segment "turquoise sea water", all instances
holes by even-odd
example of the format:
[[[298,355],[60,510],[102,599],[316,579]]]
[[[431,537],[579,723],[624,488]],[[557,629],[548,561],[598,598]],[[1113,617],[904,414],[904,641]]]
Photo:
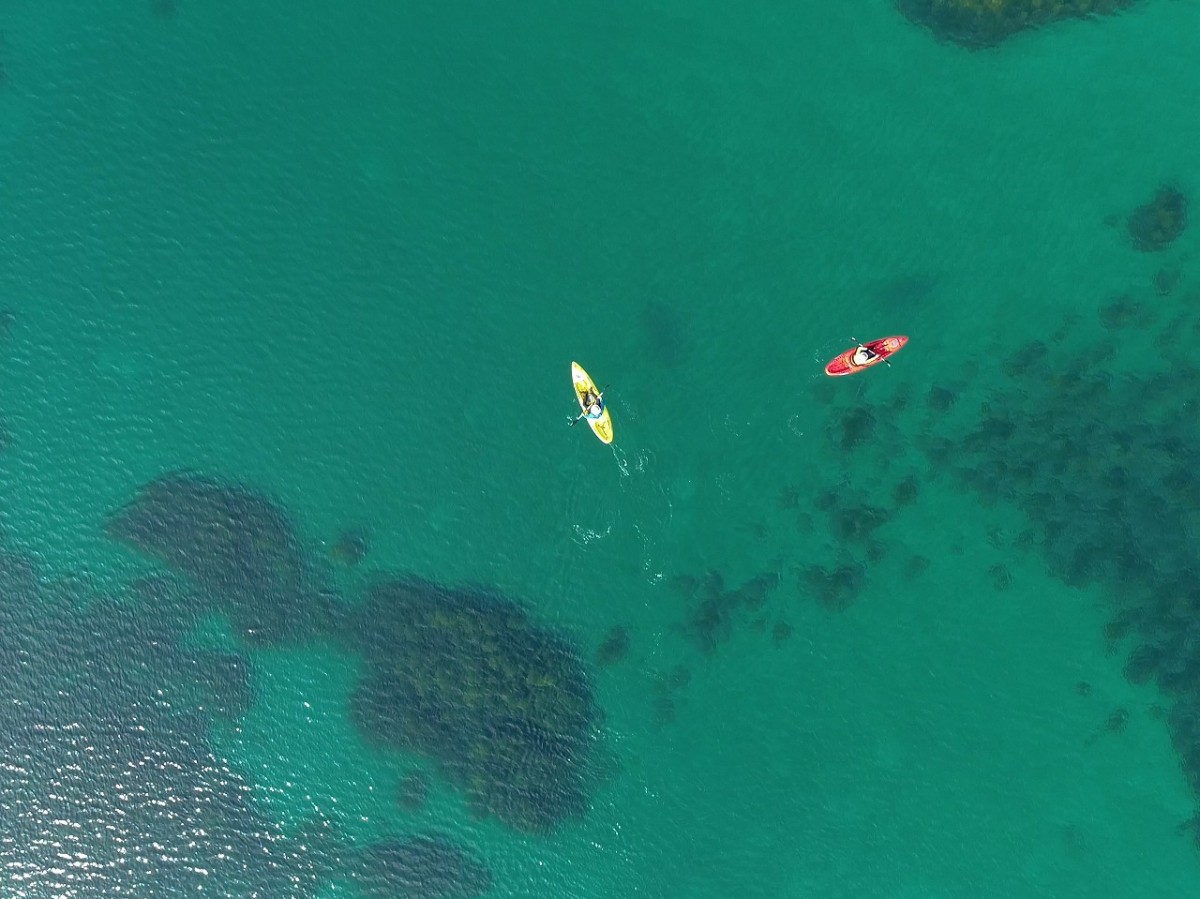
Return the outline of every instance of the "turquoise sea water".
[[[254,702],[211,735],[214,756],[246,780],[249,803],[287,838],[320,821],[354,845],[431,830],[448,835],[490,866],[495,897],[1178,897],[1196,893],[1200,853],[1180,827],[1196,810],[1155,691],[1123,678],[1124,648],[1105,642],[1105,585],[1065,586],[1019,537],[1031,524],[1021,504],[987,504],[930,458],[928,441],[969,432],[1012,380],[1001,360],[1053,333],[1072,349],[1112,344],[1097,361],[1117,382],[1158,361],[1159,334],[1192,327],[1200,300],[1196,224],[1161,255],[1131,250],[1123,221],[1164,183],[1200,198],[1196,3],[1148,0],[1119,17],[1063,23],[980,53],[937,42],[886,4],[622,4],[268,3],[17,3],[6,4],[0,48],[0,303],[12,313],[2,368],[4,539],[36,557],[45,581],[77,572],[104,590],[149,568],[104,536],[105,517],[162,472],[188,467],[259,488],[279,500],[316,559],[349,527],[370,533],[370,553],[352,570],[327,563],[347,596],[384,571],[497,587],[574,641],[587,661],[613,626],[630,632],[627,657],[592,673],[602,724],[589,814],[543,837],[472,819],[456,789],[434,777],[430,804],[412,813],[394,800],[411,758],[367,746],[346,712],[358,661],[327,644],[240,648],[218,620],[210,629],[249,658]],[[692,639],[681,577],[714,572],[732,587],[765,573],[779,578],[761,610],[736,608],[711,655]],[[613,449],[570,427],[572,358],[605,384],[618,435]],[[820,368],[851,340],[895,333],[912,339],[893,367],[835,383]],[[38,883],[34,833],[24,830],[0,849],[13,897],[61,895]],[[821,605],[806,569],[844,565],[860,573],[849,608]],[[831,528],[830,502],[887,507],[889,518],[865,541]],[[1100,311],[1127,294],[1154,322],[1110,329]],[[358,895],[352,880],[331,869],[316,888],[322,898]],[[893,489],[912,476],[917,500],[894,510]],[[944,412],[926,399],[937,384],[959,395]],[[845,440],[864,409],[874,422],[865,441]],[[1153,287],[1162,269],[1179,276],[1167,297]],[[686,686],[662,687],[678,665],[691,673]],[[21,662],[48,672],[63,664],[50,656]],[[58,782],[32,778],[25,802]],[[31,821],[6,798],[0,817]]]

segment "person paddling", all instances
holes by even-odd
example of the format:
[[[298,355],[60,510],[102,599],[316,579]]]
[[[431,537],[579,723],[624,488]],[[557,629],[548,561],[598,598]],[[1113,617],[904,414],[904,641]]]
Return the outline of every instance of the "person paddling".
[[[593,420],[597,420],[601,418],[604,412],[603,393],[592,390],[588,390],[581,405],[583,406],[583,411],[574,419],[569,423],[573,426],[581,420],[585,418]]]
[[[859,344],[856,348],[851,360],[854,365],[860,366],[865,365],[877,358],[879,354],[865,344]]]
[[[904,335],[896,335],[859,343],[856,337],[850,337],[851,348],[844,351],[825,365],[825,371],[827,375],[835,377],[860,373],[880,363],[891,367],[890,357],[904,347],[910,339]]]

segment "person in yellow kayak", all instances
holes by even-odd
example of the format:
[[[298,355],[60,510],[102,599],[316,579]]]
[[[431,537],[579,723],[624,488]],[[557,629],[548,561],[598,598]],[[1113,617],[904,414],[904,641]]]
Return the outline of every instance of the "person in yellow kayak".
[[[592,390],[588,390],[584,397],[583,405],[583,410],[575,419],[571,421],[572,426],[585,418],[593,420],[597,420],[601,418],[604,412],[603,393]]]

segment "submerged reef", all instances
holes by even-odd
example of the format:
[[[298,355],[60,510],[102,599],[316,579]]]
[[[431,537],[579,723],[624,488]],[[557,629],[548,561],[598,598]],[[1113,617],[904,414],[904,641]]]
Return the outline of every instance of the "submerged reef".
[[[1168,186],[1160,188],[1153,199],[1134,210],[1130,215],[1127,224],[1128,233],[1133,247],[1142,252],[1156,252],[1164,250],[1182,234],[1187,224],[1187,199],[1178,189]]]
[[[558,636],[538,626],[521,606],[486,588],[450,588],[414,576],[381,582],[370,588],[345,629],[345,640],[365,657],[365,673],[352,698],[351,715],[358,728],[373,744],[420,753],[436,760],[444,777],[465,793],[476,815],[494,817],[520,832],[545,833],[567,819],[582,815],[587,810],[587,766],[599,713],[594,703],[590,683],[576,649]]]
[[[1101,588],[1111,601],[1111,616],[1105,635],[1113,648],[1128,651],[1125,674],[1132,683],[1154,683],[1173,704],[1167,714],[1172,740],[1192,788],[1200,800],[1200,610],[1200,424],[1193,411],[1200,406],[1200,372],[1185,357],[1155,359],[1156,370],[1117,377],[1093,361],[1109,352],[1107,345],[1074,349],[1037,343],[1018,350],[1004,367],[1009,377],[1008,389],[992,393],[969,428],[951,441],[957,451],[948,455],[937,451],[945,467],[988,502],[1007,501],[1022,510],[1032,526],[1032,541],[1041,551],[1051,575],[1073,586]],[[1127,715],[1115,713],[1097,733],[1119,732]],[[1142,327],[1136,317],[1118,321],[1128,327]],[[993,573],[1006,584],[1011,578],[1005,571]],[[1146,368],[1140,356],[1129,369]]]
[[[1131,5],[1136,0],[897,0],[897,6],[903,15],[915,23],[927,28],[937,37],[973,49],[994,46],[1024,30],[1041,26],[1063,19],[1114,13]]]
[[[132,501],[109,518],[105,526],[108,537],[142,552],[190,579],[209,599],[212,606],[228,614],[236,631],[252,643],[272,643],[316,632],[325,625],[321,618],[329,612],[329,601],[311,586],[307,567],[289,519],[275,503],[255,491],[188,471],[165,475],[142,487]]]
[[[436,834],[419,836],[373,845],[359,853],[354,861],[353,880],[364,899],[474,899],[488,893],[492,884],[492,875],[487,867],[445,837]]]
[[[140,581],[141,600],[165,617],[193,623],[205,609],[226,614],[237,634],[253,645],[331,636],[364,658],[364,674],[351,699],[351,715],[359,730],[374,744],[419,752],[436,761],[443,776],[466,794],[474,814],[495,817],[521,832],[542,833],[587,810],[587,766],[599,717],[585,669],[574,646],[535,624],[522,607],[485,588],[449,588],[415,577],[376,582],[357,606],[343,605],[328,590],[318,589],[286,513],[259,492],[187,471],[156,478],[105,523],[108,536],[157,560],[189,585],[186,601],[179,601],[179,582],[166,574]],[[367,534],[354,530],[339,537],[332,555],[353,566],[368,550]],[[629,631],[617,627],[597,652],[599,662],[617,662],[628,649]],[[429,785],[418,777],[408,780],[398,799],[411,812],[423,806]],[[245,707],[236,688],[227,699],[206,698],[211,712],[229,717]],[[236,674],[236,661],[215,657],[189,663],[192,667],[226,665]]]

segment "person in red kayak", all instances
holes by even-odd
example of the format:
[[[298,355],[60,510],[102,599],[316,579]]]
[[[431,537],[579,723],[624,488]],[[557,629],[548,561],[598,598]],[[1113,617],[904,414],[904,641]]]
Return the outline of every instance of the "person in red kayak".
[[[859,344],[856,348],[851,360],[852,364],[859,366],[865,365],[877,358],[879,354],[865,344]]]

